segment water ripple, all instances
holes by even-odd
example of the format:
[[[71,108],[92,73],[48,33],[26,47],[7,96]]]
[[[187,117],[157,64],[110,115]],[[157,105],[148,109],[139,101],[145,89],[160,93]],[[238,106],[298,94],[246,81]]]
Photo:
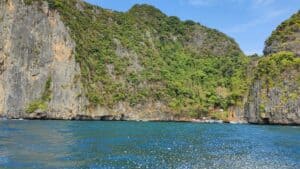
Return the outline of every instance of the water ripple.
[[[50,169],[59,168],[72,169],[91,168],[89,169],[141,168],[158,169],[156,168],[193,169],[205,168],[210,169],[271,169],[275,168],[286,169],[296,169],[300,168],[300,127],[278,126],[233,125],[217,124],[175,123],[109,122],[86,122],[64,121],[14,121],[6,120],[0,122],[0,168],[37,168]]]

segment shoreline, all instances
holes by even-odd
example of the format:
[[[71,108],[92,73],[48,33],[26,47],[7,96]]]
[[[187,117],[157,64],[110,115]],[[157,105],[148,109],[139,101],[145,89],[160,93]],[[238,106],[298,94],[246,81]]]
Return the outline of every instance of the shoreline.
[[[241,125],[245,124],[252,125],[260,125],[279,126],[300,126],[300,124],[294,123],[289,124],[279,123],[260,123],[248,122],[244,120],[237,121],[233,121],[213,120],[202,120],[198,119],[186,120],[126,120],[122,119],[124,120],[117,119],[119,120],[113,119],[112,120],[106,119],[91,119],[93,118],[87,119],[72,119],[52,118],[10,118],[0,117],[0,121],[10,120],[15,121],[21,121],[25,120],[30,121],[91,121],[95,122],[99,121],[106,122],[153,122],[172,123],[190,123],[209,124],[226,124]]]

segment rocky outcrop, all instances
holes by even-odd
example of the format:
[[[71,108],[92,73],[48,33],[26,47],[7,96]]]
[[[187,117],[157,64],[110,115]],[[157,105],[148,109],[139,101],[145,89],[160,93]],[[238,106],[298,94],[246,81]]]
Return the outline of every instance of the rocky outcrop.
[[[248,122],[252,123],[271,124],[300,124],[300,59],[295,53],[291,52],[280,52],[275,54],[269,55],[262,58],[258,61],[258,66],[254,70],[254,74],[252,86],[250,87],[249,94],[247,101],[245,105],[245,116]]]
[[[267,39],[266,44],[264,51],[264,54],[267,55],[274,53],[276,53],[282,51],[291,51],[300,56],[300,47],[299,43],[300,39],[300,11],[296,13],[287,20],[282,23],[273,31],[271,36]]]
[[[8,0],[0,2],[0,63],[0,105],[0,115],[11,118],[22,118],[38,116],[44,114],[49,118],[69,119],[75,115],[82,113],[84,106],[84,102],[80,80],[80,71],[79,67],[75,61],[74,55],[75,43],[70,37],[67,29],[61,21],[59,15],[54,11],[48,10],[48,3],[36,3],[27,7],[21,0]]]
[[[245,107],[245,118],[251,123],[286,124],[300,124],[300,45],[300,12],[298,11],[297,13],[277,27],[270,37],[266,42],[264,52],[266,56],[259,60],[258,65],[254,71],[255,73],[253,82],[249,94],[247,103]]]
[[[249,123],[272,124],[300,124],[300,99],[299,95],[300,93],[299,84],[296,84],[295,81],[291,81],[286,79],[283,83],[285,84],[284,88],[278,87],[274,87],[270,89],[267,94],[267,89],[262,86],[262,81],[256,80],[251,88],[250,93],[249,101],[247,103],[245,107],[245,117]]]

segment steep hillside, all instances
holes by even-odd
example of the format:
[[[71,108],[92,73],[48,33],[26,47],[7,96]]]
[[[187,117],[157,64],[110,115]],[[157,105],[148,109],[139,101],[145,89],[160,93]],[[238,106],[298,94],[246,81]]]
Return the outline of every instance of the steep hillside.
[[[258,65],[256,69],[252,86],[250,87],[250,91],[245,109],[245,115],[249,122],[258,123],[287,124],[300,124],[300,60],[299,56],[300,42],[300,13],[298,12],[289,19],[285,21],[273,32],[271,36],[266,42],[265,52],[267,55],[258,61]]]
[[[80,70],[78,65],[76,64],[74,55],[75,51],[75,43],[70,37],[67,29],[57,13],[48,9],[48,3],[43,3],[26,7],[20,0],[7,0],[5,1],[0,1],[0,116],[15,118],[28,117],[69,119],[79,113],[84,109],[80,95],[82,94],[80,82]]]
[[[260,60],[256,69],[253,82],[245,109],[245,113],[247,118],[249,122],[256,123],[288,124],[300,124],[300,58],[295,54],[291,52],[281,52],[264,57]]]
[[[1,77],[5,82],[2,88],[6,93],[3,98],[5,104],[11,103],[17,96],[20,101],[13,103],[19,105],[17,111],[11,109],[15,106],[5,105],[8,109],[2,109],[3,114],[10,116],[14,113],[21,116],[35,116],[38,112],[42,112],[52,118],[52,112],[49,106],[53,102],[60,102],[60,98],[54,97],[57,93],[54,89],[64,91],[70,89],[74,94],[68,95],[76,100],[73,105],[79,105],[80,111],[76,111],[70,106],[70,110],[73,114],[67,117],[78,118],[115,118],[164,120],[208,116],[219,118],[227,118],[228,111],[243,106],[243,96],[247,90],[248,83],[245,76],[246,67],[248,60],[243,54],[234,40],[222,33],[191,21],[181,21],[176,17],[169,17],[154,7],[147,5],[136,5],[124,13],[111,11],[76,0],[63,1],[59,0],[49,0],[45,2],[38,0],[25,0],[24,4],[18,0],[9,0],[1,3],[1,15],[0,26],[5,27],[7,32],[11,32],[17,28],[21,31],[8,34],[1,31],[1,39],[10,39],[16,47],[7,46],[7,51],[20,50],[14,53],[6,53],[4,58],[15,58],[25,60],[9,64],[16,67],[26,73],[21,77],[26,79],[14,86],[13,82],[7,81],[8,76],[13,77],[7,69],[2,71]],[[27,75],[32,66],[36,66],[36,71],[41,72],[40,68],[45,67],[46,72],[40,75],[39,89],[32,88],[32,83],[38,84],[32,76]],[[59,37],[52,26],[58,26],[67,34],[61,37],[60,43],[48,44],[50,40],[45,39]],[[12,91],[17,91],[25,86],[31,87],[23,89],[25,93],[34,93],[21,95],[8,92],[8,86],[12,86]],[[52,60],[58,59],[64,66],[48,61],[42,62],[42,59],[47,57]],[[20,39],[11,39],[11,36],[22,36],[29,41],[17,43]],[[55,85],[63,80],[68,80],[68,85]],[[61,106],[56,106],[57,114],[60,112]],[[78,68],[72,60],[73,57],[78,64]],[[9,62],[5,62],[1,68],[7,66]],[[63,73],[62,69],[67,69],[71,71]],[[3,46],[9,44],[1,40]],[[6,27],[9,23],[16,26]],[[29,58],[36,58],[32,63]],[[48,34],[47,38],[40,34]],[[62,56],[56,57],[55,52]],[[22,43],[29,45],[21,47]],[[234,116],[234,112],[230,112],[231,116]],[[71,86],[78,83],[77,87]],[[49,66],[54,64],[56,68]],[[79,76],[76,72],[80,72]],[[10,95],[14,95],[13,99]]]
[[[295,53],[299,56],[300,56],[300,44],[299,46],[300,40],[300,11],[296,12],[292,17],[285,21],[280,25],[277,28],[268,39],[266,42],[266,45],[264,51],[265,55],[282,51],[291,51]]]

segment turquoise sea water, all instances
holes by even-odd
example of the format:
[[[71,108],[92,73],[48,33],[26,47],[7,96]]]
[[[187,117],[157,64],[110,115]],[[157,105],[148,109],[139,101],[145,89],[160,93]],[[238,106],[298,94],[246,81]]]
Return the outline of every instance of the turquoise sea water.
[[[284,126],[235,125],[225,124],[176,123],[132,122],[93,122],[71,121],[15,121],[7,120],[5,121],[0,121],[0,168],[17,168],[24,169],[28,168],[49,169],[63,168],[68,169],[81,169],[145,168],[162,169],[166,168],[183,169],[193,168],[232,169],[238,168],[261,169],[300,169],[300,127]]]

